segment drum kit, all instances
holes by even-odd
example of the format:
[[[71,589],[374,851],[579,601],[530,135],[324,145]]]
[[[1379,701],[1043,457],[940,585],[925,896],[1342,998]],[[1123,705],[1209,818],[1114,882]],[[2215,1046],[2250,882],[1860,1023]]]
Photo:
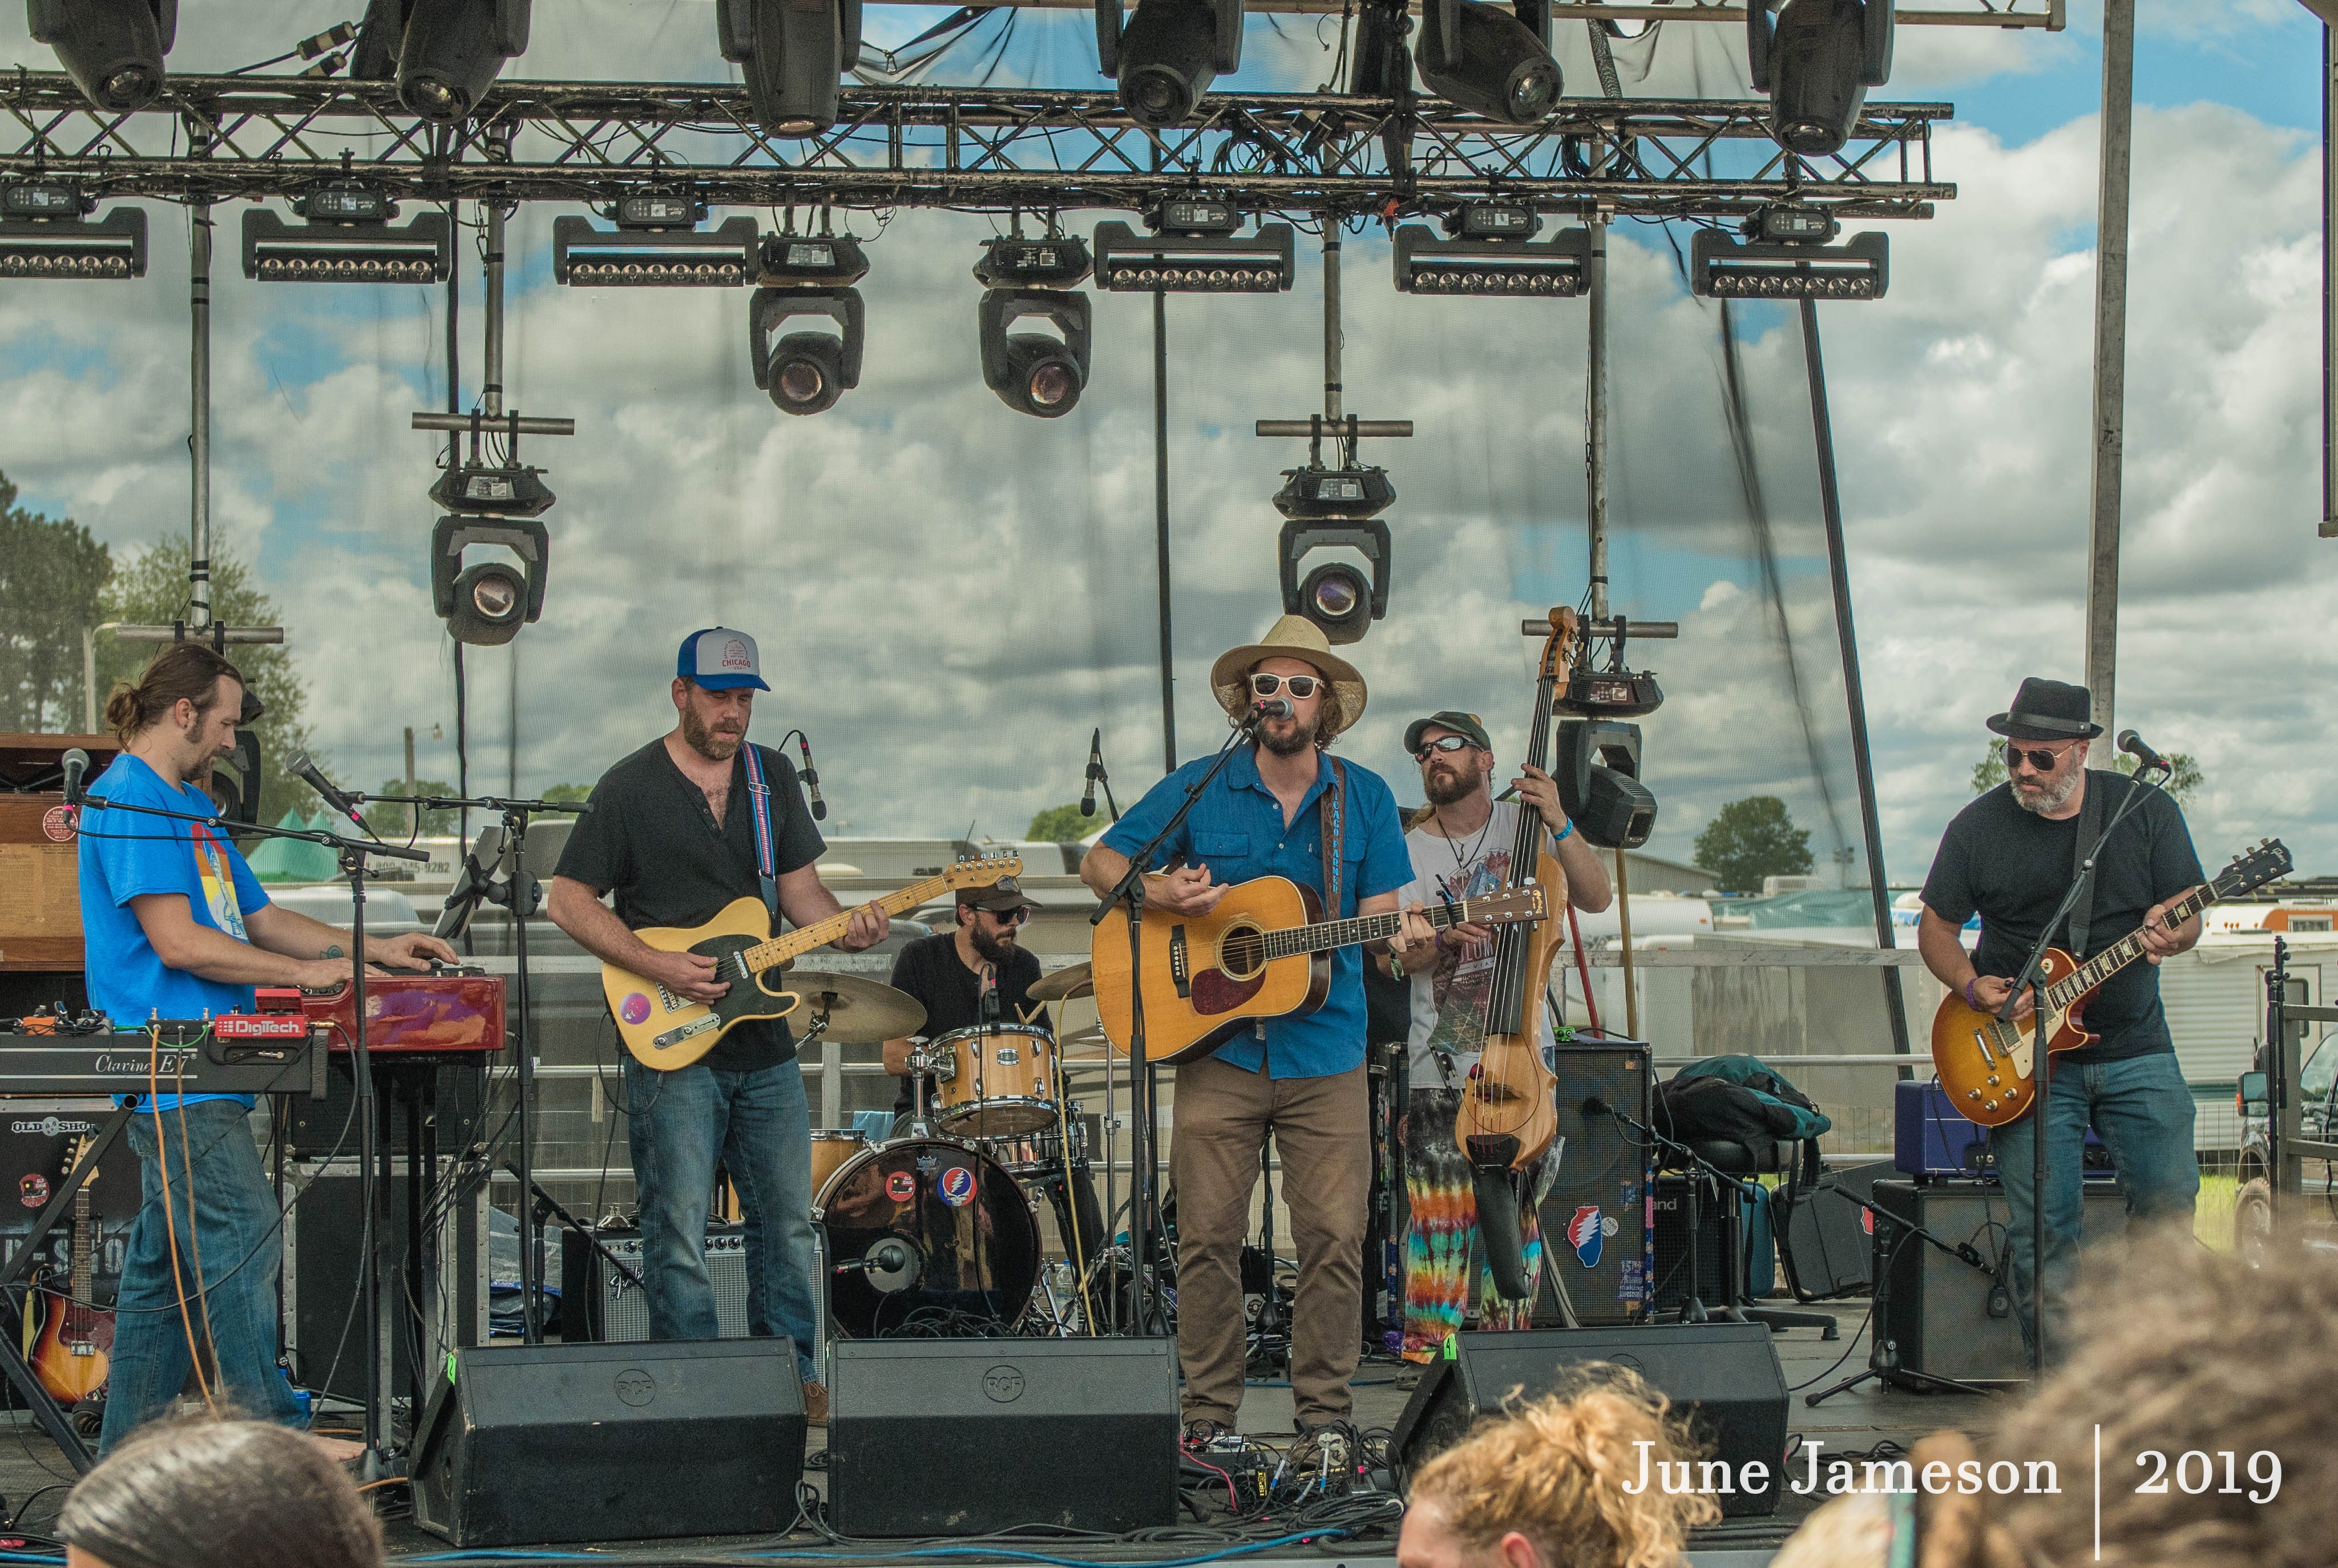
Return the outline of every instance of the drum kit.
[[[876,1142],[856,1130],[821,1129],[812,1132],[813,1223],[825,1236],[830,1298],[829,1318],[838,1332],[852,1338],[1003,1332],[1036,1312],[1058,1333],[1082,1320],[1076,1269],[1045,1257],[1033,1189],[1061,1180],[1066,1190],[1088,1171],[1087,1132],[1079,1103],[1066,1101],[1057,1043],[1040,1026],[1004,1019],[923,1039],[924,1008],[899,990],[856,976],[796,972],[786,985],[801,995],[810,1022],[804,1036],[860,1044],[909,1036],[919,1101],[904,1134]],[[1027,993],[1036,1001],[1059,1002],[1090,995],[1087,965],[1048,975]],[[1103,1238],[1084,1236],[1066,1244],[1082,1257],[1100,1255]],[[1064,1191],[1058,1216],[1078,1211]]]

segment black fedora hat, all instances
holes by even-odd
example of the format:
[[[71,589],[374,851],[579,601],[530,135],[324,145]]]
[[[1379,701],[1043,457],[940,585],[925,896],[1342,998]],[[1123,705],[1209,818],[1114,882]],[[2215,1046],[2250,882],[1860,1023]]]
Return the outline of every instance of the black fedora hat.
[[[2097,738],[2103,733],[2102,728],[2090,722],[2090,694],[2086,687],[2033,677],[2023,680],[2009,710],[1987,720],[1989,730],[2014,740],[2049,741]]]

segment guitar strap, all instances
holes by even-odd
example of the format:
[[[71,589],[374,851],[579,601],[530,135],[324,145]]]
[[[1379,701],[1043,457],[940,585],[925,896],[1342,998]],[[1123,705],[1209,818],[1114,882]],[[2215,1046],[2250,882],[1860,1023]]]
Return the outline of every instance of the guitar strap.
[[[1333,920],[1343,918],[1342,891],[1340,874],[1343,860],[1342,855],[1345,806],[1345,773],[1342,760],[1326,756],[1331,770],[1331,781],[1319,799],[1323,887],[1325,896],[1324,918]]]
[[[755,838],[759,883],[764,903],[776,920],[779,912],[776,885],[774,844],[771,811],[771,793],[766,782],[758,748],[751,743],[742,746]]]
[[[2089,777],[2075,843],[2073,877],[2094,851],[2099,838],[2104,792],[2097,779]],[[2082,964],[2089,956],[2086,946],[2094,897],[2102,871],[2098,866],[2095,876],[2089,877],[2069,915],[2067,926],[2072,956]]]

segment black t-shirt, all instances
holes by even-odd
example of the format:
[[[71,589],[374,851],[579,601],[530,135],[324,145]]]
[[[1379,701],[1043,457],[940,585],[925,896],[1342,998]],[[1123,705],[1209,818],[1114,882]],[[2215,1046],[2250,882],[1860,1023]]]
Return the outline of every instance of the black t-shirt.
[[[956,949],[955,930],[912,941],[899,953],[889,984],[918,1001],[927,1010],[922,1033],[929,1039],[981,1023],[981,984],[979,975],[966,965]],[[1041,975],[1036,956],[1017,945],[998,975],[999,1021],[1019,1023],[1028,1013],[1033,1024],[1053,1030],[1044,1008],[1035,1012],[1027,991]],[[909,1112],[915,1102],[914,1075],[900,1076],[894,1110],[897,1115]]]
[[[2075,873],[2079,816],[2054,821],[2022,808],[2002,784],[1970,802],[1948,826],[1923,889],[1922,903],[1940,917],[1960,926],[1978,910],[1983,923],[1973,962],[1979,974],[2009,978],[2018,972]],[[2205,880],[2184,819],[2172,799],[2155,789],[2111,835],[2100,840],[2085,960],[2139,927],[2148,908]],[[2157,967],[2139,958],[2105,983],[2084,1008],[2083,1022],[2101,1043],[2057,1058],[2082,1064],[2174,1050],[2160,1001]],[[2086,790],[2100,793],[2097,832],[2101,831],[2137,785],[2123,774],[2089,769]],[[2069,946],[2067,927],[2054,937],[2056,946]]]
[[[731,790],[719,826],[700,788],[679,769],[660,738],[616,764],[598,782],[564,848],[555,874],[615,895],[615,913],[627,928],[698,926],[740,897],[761,898],[754,816],[742,755],[733,759]],[[825,847],[802,802],[795,771],[783,754],[758,745],[770,799],[776,877],[814,863]],[[795,1054],[784,1020],[742,1022],[702,1059],[712,1069],[748,1072],[786,1062]]]

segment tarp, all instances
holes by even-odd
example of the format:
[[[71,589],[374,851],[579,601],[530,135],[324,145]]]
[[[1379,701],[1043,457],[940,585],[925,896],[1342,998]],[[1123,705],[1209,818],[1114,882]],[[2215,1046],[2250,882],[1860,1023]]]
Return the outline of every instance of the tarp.
[[[248,857],[254,876],[263,883],[303,883],[331,880],[340,873],[336,854],[322,845],[290,839],[270,839],[257,847]],[[306,819],[296,810],[289,809],[275,826],[294,829],[332,830],[332,821],[321,813],[313,819]]]

